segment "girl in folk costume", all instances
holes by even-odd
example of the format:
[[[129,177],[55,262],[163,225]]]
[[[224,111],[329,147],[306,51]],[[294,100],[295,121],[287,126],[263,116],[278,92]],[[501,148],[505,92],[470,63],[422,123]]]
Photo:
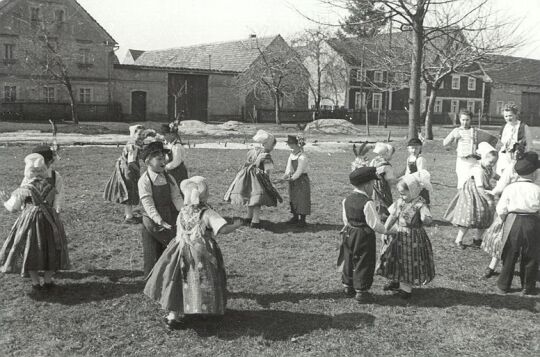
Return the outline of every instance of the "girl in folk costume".
[[[373,297],[370,292],[374,276],[376,260],[376,239],[375,232],[383,234],[389,234],[380,218],[375,205],[371,198],[375,180],[381,179],[374,167],[359,167],[352,171],[349,177],[350,183],[354,186],[355,190],[342,201],[342,215],[344,226],[341,232],[342,242],[337,264],[342,267],[342,282],[347,296],[354,296],[359,303],[366,303],[372,301]]]
[[[177,236],[169,245],[155,266],[148,279],[144,292],[149,297],[159,302],[164,310],[170,311],[165,321],[169,328],[180,328],[185,321],[183,315],[207,315],[220,316],[224,315],[226,306],[226,275],[222,253],[215,239],[218,235],[229,234],[242,225],[242,220],[236,220],[234,224],[229,225],[224,219],[207,204],[209,193],[208,186],[204,177],[196,176],[182,182],[181,187],[184,197],[184,206],[180,211],[177,222]]]
[[[447,147],[455,143],[457,147],[456,171],[457,177],[457,189],[460,190],[469,178],[470,169],[477,164],[478,158],[476,154],[476,151],[480,142],[487,142],[494,146],[497,144],[497,138],[484,131],[472,127],[471,122],[473,114],[467,110],[460,110],[459,117],[461,126],[459,128],[455,128],[443,141],[443,145]]]
[[[22,276],[30,275],[33,290],[48,289],[54,287],[53,276],[56,271],[68,269],[69,265],[66,236],[63,225],[55,208],[60,209],[59,203],[55,202],[56,194],[54,183],[49,175],[45,160],[40,154],[34,153],[25,157],[25,182],[8,197],[4,191],[0,192],[5,208],[11,212],[22,210],[0,252],[0,272],[9,273],[19,271]],[[44,271],[44,285],[40,283],[39,271]]]
[[[377,210],[383,221],[388,217],[388,208],[393,202],[391,189],[391,185],[397,181],[397,180],[390,162],[395,150],[390,144],[378,142],[375,145],[373,152],[378,155],[371,161],[369,165],[378,169],[382,168],[376,172],[380,173],[381,179],[374,181],[373,194],[373,200],[377,206]]]
[[[502,146],[499,153],[499,160],[497,166],[497,172],[501,177],[504,170],[513,166],[512,151],[516,143],[523,147],[524,152],[528,151],[532,144],[532,136],[529,127],[518,119],[518,108],[513,105],[507,105],[503,110],[503,115],[506,123],[502,128],[500,134],[500,139],[502,143]]]
[[[422,150],[423,145],[421,139],[414,138],[410,139],[407,145],[407,148],[409,155],[407,159],[407,164],[405,174],[412,174],[422,170],[427,170],[427,166],[425,158],[421,156]],[[422,189],[420,195],[425,201],[429,205],[430,203],[430,192],[426,189]]]
[[[481,158],[480,162],[469,170],[468,175],[469,179],[465,183],[451,202],[445,214],[444,218],[459,228],[455,243],[459,248],[464,249],[463,238],[470,228],[477,228],[477,235],[473,242],[475,246],[480,247],[482,240],[482,235],[487,228],[492,224],[495,206],[493,197],[489,192],[493,187],[491,181],[497,176],[494,172],[494,167],[497,161],[497,153],[496,149],[486,142],[481,142],[477,151]]]
[[[537,171],[540,167],[540,161],[536,152],[528,152],[519,157],[515,165],[515,170],[519,176],[518,180],[505,188],[497,205],[496,210],[504,224],[503,238],[505,242],[502,254],[503,264],[497,285],[501,292],[506,293],[510,291],[516,262],[520,259],[520,277],[523,295],[534,295],[540,259],[540,215],[540,187],[534,183]]]
[[[289,181],[289,192],[291,212],[293,216],[288,223],[297,224],[303,228],[306,224],[306,216],[311,213],[311,200],[310,181],[307,174],[308,164],[308,159],[303,149],[305,142],[303,137],[299,136],[293,136],[289,135],[287,141],[287,145],[291,148],[292,152],[289,157],[287,165],[283,179]]]
[[[166,166],[165,169],[169,174],[173,176],[178,186],[179,186],[182,181],[188,178],[188,172],[185,165],[186,151],[181,141],[177,124],[175,122],[168,124],[162,124],[161,131],[165,138],[167,144],[166,146],[170,153],[169,156],[169,161]]]
[[[141,223],[141,219],[133,215],[133,206],[139,205],[139,199],[137,187],[137,183],[140,177],[140,155],[145,137],[144,127],[141,125],[134,125],[129,128],[130,134],[130,138],[124,148],[120,157],[116,162],[114,171],[107,183],[104,193],[104,199],[111,202],[123,204],[125,211],[125,218],[124,223],[133,224]]]
[[[381,255],[378,273],[391,280],[390,286],[385,286],[385,290],[397,290],[396,295],[402,298],[407,299],[411,297],[412,287],[424,285],[430,282],[435,276],[435,270],[431,243],[422,225],[432,223],[432,217],[425,200],[420,196],[421,190],[431,188],[429,172],[422,170],[415,173],[403,176],[396,186],[401,197],[389,207],[390,216],[384,226],[388,230],[397,223],[397,233]]]
[[[263,130],[259,130],[253,138],[254,141],[262,145],[248,151],[246,162],[243,167],[238,173],[224,196],[224,200],[237,205],[248,205],[248,214],[245,222],[253,228],[260,228],[260,212],[262,206],[277,206],[278,201],[282,203],[282,198],[272,184],[270,180],[269,176],[274,167],[273,161],[270,154],[276,144],[276,140],[273,135]]]
[[[183,205],[183,200],[178,186],[174,178],[165,171],[166,165],[165,155],[169,152],[164,147],[162,142],[156,141],[148,144],[141,153],[141,158],[147,166],[147,170],[138,181],[138,190],[141,202],[144,210],[143,219],[143,225],[141,230],[143,246],[144,264],[144,273],[147,276],[169,243],[174,237],[176,233],[175,225],[178,214]]]

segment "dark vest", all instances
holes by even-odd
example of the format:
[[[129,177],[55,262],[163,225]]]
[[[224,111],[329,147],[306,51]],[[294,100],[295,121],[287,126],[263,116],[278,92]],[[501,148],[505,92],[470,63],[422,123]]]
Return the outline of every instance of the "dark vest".
[[[365,195],[357,192],[354,192],[345,199],[344,207],[347,220],[351,226],[356,227],[365,226],[367,225],[365,216],[364,211],[365,204],[372,199]]]
[[[517,138],[519,143],[523,145],[531,145],[531,143],[526,143],[525,138],[525,128],[526,124],[523,122],[521,120],[518,129],[518,136]],[[502,138],[502,134],[506,125],[507,124],[503,125],[499,133],[499,138]]]

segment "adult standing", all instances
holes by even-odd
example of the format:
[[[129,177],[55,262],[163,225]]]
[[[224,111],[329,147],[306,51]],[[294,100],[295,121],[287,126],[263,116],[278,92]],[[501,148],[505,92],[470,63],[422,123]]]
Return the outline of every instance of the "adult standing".
[[[512,154],[517,144],[524,153],[530,150],[532,145],[532,136],[528,125],[520,121],[518,117],[518,108],[513,105],[506,105],[503,110],[503,116],[506,122],[500,132],[500,139],[502,146],[499,152],[499,156],[496,171],[499,176],[502,176],[503,171],[507,168],[512,168],[515,161],[513,158]]]

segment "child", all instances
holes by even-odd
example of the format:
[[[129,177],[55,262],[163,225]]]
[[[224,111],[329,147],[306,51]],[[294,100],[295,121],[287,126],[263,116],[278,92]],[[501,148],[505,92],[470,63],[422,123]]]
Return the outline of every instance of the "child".
[[[369,166],[377,168],[382,168],[381,179],[374,181],[373,194],[373,199],[377,207],[377,211],[384,222],[388,216],[388,208],[393,202],[391,189],[391,185],[397,181],[392,167],[389,161],[390,161],[395,151],[393,147],[389,144],[379,142],[375,144],[373,151],[377,156],[371,161]],[[381,172],[379,169],[377,172]]]
[[[479,143],[477,152],[481,157],[480,163],[474,166],[469,172],[469,178],[451,202],[445,214],[444,218],[459,228],[455,243],[460,249],[465,249],[463,242],[463,238],[470,228],[477,228],[477,235],[473,242],[474,246],[481,247],[483,231],[492,224],[495,206],[493,196],[486,192],[492,189],[491,179],[495,178],[494,167],[497,161],[497,151],[491,145],[486,142]]]
[[[142,221],[139,217],[135,217],[133,213],[133,206],[139,205],[139,198],[137,190],[137,183],[140,177],[140,152],[142,149],[145,134],[143,125],[134,125],[129,127],[130,135],[130,139],[125,146],[120,157],[116,162],[115,169],[106,186],[104,193],[104,199],[108,201],[124,205],[125,213],[124,223],[131,224],[138,224]]]
[[[282,203],[282,198],[273,186],[270,180],[269,176],[274,167],[270,153],[274,148],[276,144],[276,140],[273,135],[263,130],[259,130],[253,138],[253,140],[262,145],[249,150],[247,156],[247,160],[242,169],[238,173],[224,196],[224,200],[237,205],[248,205],[248,213],[245,223],[250,225],[253,228],[261,228],[260,221],[260,212],[262,206],[276,207],[278,202]]]
[[[287,165],[283,179],[289,181],[289,192],[291,212],[293,216],[288,223],[293,224],[297,224],[301,227],[306,227],[306,216],[311,213],[311,204],[310,181],[307,173],[308,159],[303,149],[305,142],[303,137],[299,136],[294,136],[288,135],[287,144],[292,151],[289,157]]]
[[[420,156],[422,152],[422,141],[416,138],[414,138],[409,140],[407,148],[409,155],[407,159],[407,164],[405,174],[412,174],[418,171],[425,170],[427,171],[426,159],[424,157]],[[428,190],[422,189],[420,196],[425,199],[426,204],[430,205],[430,195]]]
[[[383,234],[389,233],[381,222],[372,198],[374,182],[380,178],[374,167],[358,167],[349,176],[350,183],[355,187],[353,192],[342,201],[342,215],[344,226],[341,232],[342,242],[338,259],[338,267],[343,263],[342,274],[342,282],[347,296],[354,296],[359,303],[366,303],[372,301],[373,297],[369,291],[372,285],[376,261],[376,239],[375,232]]]
[[[216,236],[231,233],[243,224],[240,220],[236,220],[234,224],[229,225],[224,219],[207,204],[209,193],[208,186],[204,177],[196,176],[182,182],[181,187],[184,197],[185,206],[180,211],[177,222],[178,231],[176,237],[167,248],[155,266],[148,280],[144,291],[145,295],[159,302],[164,310],[170,311],[165,320],[168,327],[173,329],[182,327],[184,322],[183,315],[200,315],[223,316],[226,308],[226,275],[223,259],[220,248],[215,240]]]
[[[162,133],[164,136],[167,143],[167,147],[170,151],[169,157],[170,161],[166,165],[165,169],[169,174],[173,176],[178,186],[179,186],[182,181],[188,178],[188,172],[184,162],[186,157],[186,151],[182,143],[179,135],[178,126],[174,122],[170,124],[162,124]]]
[[[169,152],[164,147],[162,142],[156,141],[149,144],[144,148],[141,154],[141,158],[147,166],[147,170],[138,181],[138,191],[140,196],[140,200],[144,209],[142,235],[144,262],[144,270],[145,276],[147,276],[169,243],[175,235],[175,224],[179,211],[183,205],[183,200],[176,182],[172,176],[165,171],[166,165],[165,155]]]
[[[430,282],[435,276],[435,270],[431,243],[423,227],[424,224],[429,224],[433,221],[430,211],[425,201],[420,195],[421,190],[431,187],[429,172],[423,170],[403,176],[396,186],[401,197],[389,207],[390,216],[385,224],[385,229],[389,230],[397,221],[398,233],[390,242],[387,248],[381,256],[379,274],[391,280],[392,289],[384,290],[397,290],[396,295],[404,299],[410,299],[412,292],[412,287],[424,285]]]
[[[497,285],[500,292],[505,293],[510,291],[516,262],[520,258],[520,277],[523,295],[533,295],[536,283],[540,258],[540,216],[540,187],[534,183],[536,176],[536,171],[540,166],[538,155],[534,152],[527,152],[518,158],[514,168],[519,177],[517,181],[509,185],[505,188],[497,205],[496,210],[504,224],[504,234],[506,241],[502,254],[503,264]]]
[[[53,276],[56,271],[67,269],[69,265],[67,242],[63,225],[56,210],[54,209],[56,192],[53,180],[49,177],[45,159],[40,154],[32,153],[25,158],[25,182],[8,197],[4,191],[0,193],[6,209],[11,212],[22,210],[0,252],[0,272],[8,273],[20,270],[21,276],[30,275],[33,290],[50,289],[54,287]],[[41,285],[39,274],[40,270],[44,272],[44,284]],[[61,207],[56,203],[58,209]]]

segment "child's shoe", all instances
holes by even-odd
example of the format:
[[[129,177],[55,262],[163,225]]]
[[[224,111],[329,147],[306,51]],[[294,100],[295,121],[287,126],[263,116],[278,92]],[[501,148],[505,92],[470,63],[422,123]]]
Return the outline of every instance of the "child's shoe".
[[[391,281],[384,285],[383,290],[386,291],[393,291],[398,290],[400,286],[399,282],[395,281]]]
[[[394,294],[394,296],[398,297],[402,299],[407,300],[411,298],[412,294],[412,293],[401,290],[397,290]]]
[[[370,303],[374,301],[374,298],[372,294],[368,291],[357,291],[355,297],[356,301],[361,304]]]
[[[479,249],[481,247],[482,241],[481,239],[473,239],[473,246],[474,248],[478,248]]]
[[[176,330],[181,329],[185,327],[185,320],[183,319],[170,319],[166,317],[165,316],[164,321],[166,325],[169,330]]]
[[[291,219],[287,221],[287,224],[296,224],[300,221],[299,220],[297,215],[293,215]]]
[[[487,267],[483,276],[484,279],[489,279],[491,277],[496,275],[495,270],[492,269],[488,267],[488,269]]]
[[[347,286],[342,289],[347,297],[354,297],[356,293],[355,289],[349,286]]]

